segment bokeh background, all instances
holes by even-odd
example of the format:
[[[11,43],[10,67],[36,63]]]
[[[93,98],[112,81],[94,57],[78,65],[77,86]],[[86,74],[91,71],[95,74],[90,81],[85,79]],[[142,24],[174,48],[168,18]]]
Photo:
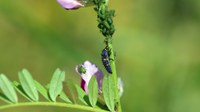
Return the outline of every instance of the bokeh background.
[[[200,112],[200,0],[129,0],[121,1],[110,0],[110,7],[116,10],[116,16],[114,20],[116,28],[116,32],[113,37],[116,54],[117,70],[119,75],[124,82],[124,93],[122,97],[122,107],[125,112]],[[34,78],[43,84],[48,83],[54,71],[58,67],[66,71],[68,77],[72,77],[77,83],[81,78],[75,73],[74,69],[77,64],[82,63],[86,60],[90,60],[104,70],[101,61],[100,52],[104,48],[103,39],[97,27],[96,15],[92,7],[83,8],[75,11],[67,11],[60,7],[56,0],[0,0],[0,73],[4,73],[12,80],[18,80],[17,74],[22,68],[26,68],[32,73]],[[36,107],[32,108],[21,108],[5,110],[5,112],[27,111],[40,112],[46,111],[51,112],[60,112],[65,110],[58,108],[53,108]]]

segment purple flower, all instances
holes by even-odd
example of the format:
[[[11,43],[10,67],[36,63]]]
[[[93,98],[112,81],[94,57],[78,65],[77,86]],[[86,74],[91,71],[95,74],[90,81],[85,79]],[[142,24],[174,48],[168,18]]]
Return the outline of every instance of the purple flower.
[[[103,74],[101,70],[94,64],[93,65],[90,61],[86,61],[82,64],[80,64],[76,66],[76,72],[80,75],[82,79],[81,84],[82,89],[87,93],[88,93],[88,85],[90,80],[93,75],[95,75],[97,80],[98,84],[99,93],[101,93],[102,87]]]
[[[72,10],[80,8],[80,7],[84,7],[84,6],[83,2],[80,2],[80,0],[57,0],[57,1],[61,6],[67,10]]]
[[[81,77],[82,78],[81,83],[81,87],[88,95],[88,85],[90,80],[93,75],[95,75],[98,83],[98,87],[99,93],[102,93],[102,86],[103,74],[101,70],[94,64],[93,65],[90,61],[86,61],[82,64],[77,65],[75,69],[76,69],[76,71]],[[118,86],[119,96],[121,97],[123,93],[124,89],[124,84],[122,80],[120,79],[122,78],[118,78]]]

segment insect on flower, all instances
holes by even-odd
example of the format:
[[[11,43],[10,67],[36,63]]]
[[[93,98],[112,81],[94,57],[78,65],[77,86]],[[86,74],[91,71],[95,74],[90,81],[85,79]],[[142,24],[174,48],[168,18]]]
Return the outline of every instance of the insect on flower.
[[[110,58],[110,53],[108,49],[108,47],[107,47],[103,49],[101,54],[102,58],[102,62],[104,66],[108,73],[112,74],[112,70],[110,64],[110,60],[109,56]]]
[[[80,64],[76,66],[76,71],[81,77],[82,78],[81,83],[81,87],[88,95],[88,85],[90,80],[93,75],[96,76],[96,77],[98,84],[99,93],[101,93],[102,83],[103,78],[103,74],[101,70],[94,64],[89,61],[86,61],[82,64]]]

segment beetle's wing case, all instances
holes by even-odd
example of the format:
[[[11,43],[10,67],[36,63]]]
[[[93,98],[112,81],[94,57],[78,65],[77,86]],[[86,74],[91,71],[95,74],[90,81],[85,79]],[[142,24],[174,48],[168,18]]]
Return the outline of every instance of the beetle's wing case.
[[[104,48],[102,51],[101,55],[102,57],[102,62],[104,66],[108,73],[112,74],[112,70],[110,65],[109,54],[107,48]]]

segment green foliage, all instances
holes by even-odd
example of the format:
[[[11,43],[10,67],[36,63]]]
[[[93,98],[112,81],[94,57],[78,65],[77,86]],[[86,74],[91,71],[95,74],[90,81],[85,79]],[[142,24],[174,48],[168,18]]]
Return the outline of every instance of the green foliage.
[[[32,78],[32,76],[28,70],[24,69],[19,73],[19,82],[15,81],[14,80],[12,84],[3,73],[0,76],[0,87],[3,93],[0,93],[0,100],[2,100],[6,102],[7,103],[15,103],[15,105],[0,105],[0,111],[5,108],[23,106],[30,105],[40,105],[57,106],[69,108],[79,109],[83,111],[90,111],[107,112],[106,107],[96,105],[98,101],[98,86],[97,82],[96,77],[92,77],[89,83],[88,94],[88,95],[84,92],[80,86],[74,84],[71,80],[66,80],[65,82],[65,72],[60,70],[61,69],[56,69],[49,84],[46,85],[48,86],[44,86],[37,81]],[[25,98],[29,101],[26,102],[18,102],[18,98],[15,89]],[[45,98],[46,102],[41,102],[39,96],[41,96],[37,93],[39,93]],[[112,107],[109,103],[108,108],[112,111]],[[81,103],[79,105],[77,101],[77,97]],[[61,99],[56,102],[55,103],[56,99]],[[108,84],[107,80],[104,83]],[[82,105],[81,104],[84,104],[84,106]],[[114,103],[114,98],[113,101]]]
[[[3,92],[5,96],[6,97],[2,97],[3,100],[4,98],[7,102],[9,100],[10,101],[14,103],[18,102],[18,98],[17,97],[16,92],[15,92],[13,87],[12,84],[4,74],[1,74],[0,77],[0,87]],[[8,97],[8,100],[7,99]]]
[[[28,100],[32,102],[32,101],[28,95],[27,95],[22,86],[19,82],[15,81],[14,80],[13,84],[15,88],[17,91],[18,92],[24,97]]]
[[[88,105],[89,105],[89,99],[85,92],[86,91],[82,91],[84,90],[80,87],[81,86],[75,85],[78,93],[78,98],[83,104]]]
[[[105,101],[110,111],[114,111],[116,110],[120,112],[122,111],[121,108],[120,98],[118,92],[118,87],[117,80],[116,82],[118,76],[116,72],[116,68],[115,64],[114,53],[112,42],[112,37],[115,31],[114,23],[113,22],[113,18],[115,15],[115,10],[111,10],[108,8],[108,4],[109,0],[103,0],[97,1],[99,0],[93,0],[96,7],[93,9],[96,11],[97,15],[98,27],[105,38],[104,41],[106,46],[109,50],[109,52],[110,52],[108,56],[109,59],[113,59],[112,61],[110,60],[110,66],[113,72],[112,73],[112,77],[110,76],[105,76],[106,78],[104,79],[103,86],[103,93]],[[117,105],[116,104],[116,109],[115,106],[115,101]]]
[[[59,96],[62,100],[68,103],[72,103],[66,94],[62,91]]]
[[[62,84],[65,79],[65,72],[60,70],[61,69],[57,69],[54,73],[50,83],[49,89],[49,93],[51,100],[55,102],[56,101],[56,97],[61,93],[63,88],[63,84]]]
[[[98,94],[98,86],[97,81],[95,76],[93,76],[90,80],[88,88],[88,93],[89,99],[91,106],[95,107],[97,102]]]
[[[106,103],[108,108],[109,108],[110,111],[114,112],[115,102],[114,103],[115,99],[115,90],[113,84],[114,86],[114,81],[112,76],[111,75],[108,75],[104,76],[104,78],[102,88],[104,98],[105,102]]]
[[[18,73],[20,82],[23,89],[26,94],[30,99],[34,101],[38,101],[39,99],[39,98],[36,86],[35,85],[34,81],[31,75],[28,71],[29,70],[23,69],[22,71]]]
[[[77,102],[77,97],[78,93],[77,95],[77,89],[76,91],[75,84],[71,81],[73,80],[66,80],[68,81],[64,82],[64,83],[63,87],[64,85],[64,90],[63,90],[65,94],[69,97],[70,101],[71,101],[76,104]]]
[[[51,101],[51,99],[49,97],[47,89],[40,84],[39,82],[35,81],[34,81],[37,89],[38,91],[46,100]]]
[[[114,18],[115,26],[118,30],[114,35],[116,39],[113,44],[117,53],[117,62],[118,74],[125,80],[125,93],[122,99],[123,110],[126,112],[199,112],[200,108],[200,77],[200,43],[200,0],[142,0],[138,1],[134,0],[128,0],[124,1],[118,0],[110,0],[110,8],[116,8],[116,13],[117,17]],[[64,11],[54,0],[49,2],[45,0],[38,0],[30,4],[30,0],[23,0],[13,3],[13,0],[0,0],[0,52],[1,50],[0,67],[1,71],[10,79],[16,79],[16,71],[23,67],[31,68],[31,72],[35,78],[43,84],[49,81],[52,72],[52,68],[60,67],[61,68],[74,65],[86,59],[92,59],[101,68],[101,63],[97,55],[103,47],[99,43],[102,39],[99,34],[99,31],[93,27],[97,24],[94,12],[90,7],[83,8],[75,11]],[[74,73],[74,69],[68,69],[67,73]]]

